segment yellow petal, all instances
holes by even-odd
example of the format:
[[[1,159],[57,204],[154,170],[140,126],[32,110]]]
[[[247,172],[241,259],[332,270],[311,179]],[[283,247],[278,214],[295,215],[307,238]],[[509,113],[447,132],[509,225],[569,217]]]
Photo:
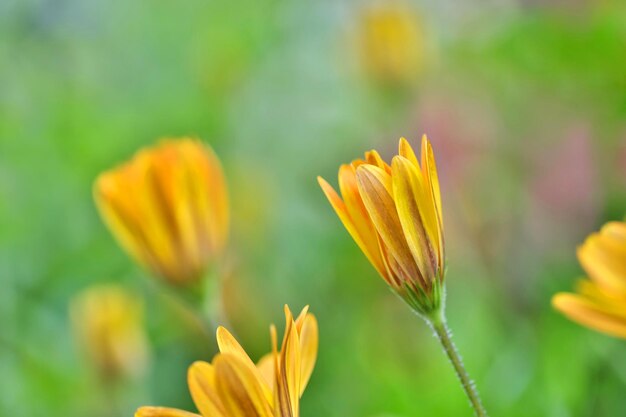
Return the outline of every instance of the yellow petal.
[[[271,406],[264,394],[263,389],[258,380],[248,365],[242,360],[241,356],[227,353],[222,353],[217,355],[213,363],[215,368],[216,376],[217,390],[229,417],[273,417]],[[210,415],[208,417],[214,417]]]
[[[276,383],[276,407],[279,412],[280,417],[298,417],[299,413],[300,383],[300,346],[296,327],[289,308],[285,305],[286,325],[285,332],[278,360],[278,369]]]
[[[424,175],[431,187],[431,189],[436,205],[440,219],[442,219],[442,206],[440,194],[440,187],[438,177],[438,173],[433,151],[432,146],[426,136],[427,135],[423,135],[422,140],[422,149],[421,153],[422,163],[422,168]]]
[[[292,314],[287,305],[285,305],[286,326],[285,335],[282,348],[283,371],[287,378],[288,387],[293,416],[297,417],[299,413],[299,401],[301,390],[301,361],[300,340],[297,327]]]
[[[275,378],[274,371],[274,359],[272,353],[268,353],[262,357],[257,363],[256,366],[261,376],[272,392],[274,389]]]
[[[626,318],[626,295],[618,292],[612,292],[600,285],[592,281],[585,279],[578,281],[576,287],[577,293],[595,304],[603,306],[603,308],[607,313]]]
[[[309,381],[316,362],[319,340],[318,325],[315,316],[311,314],[306,314],[302,322],[301,329],[299,332],[299,338],[301,358],[300,373],[300,390],[299,394],[301,397]]]
[[[417,158],[411,146],[407,140],[403,137],[401,137],[399,143],[399,155],[407,159],[418,169],[420,168]]]
[[[586,298],[578,295],[563,293],[559,293],[554,296],[552,300],[553,307],[565,314],[570,319],[583,325],[604,333],[621,338],[626,338],[626,312],[622,312],[620,316],[607,311],[605,307]]]
[[[626,258],[626,236],[622,235],[621,225],[615,221],[604,226],[599,233],[595,234],[597,242],[604,252],[606,252],[608,256],[614,257],[617,259],[621,259]],[[624,281],[626,281],[626,276],[624,276]]]
[[[237,341],[234,337],[227,329],[222,326],[219,326],[216,332],[216,336],[218,347],[221,353],[227,353],[239,356],[246,362],[253,366],[254,364],[247,354],[243,348]]]
[[[203,416],[220,417],[228,417],[217,393],[215,371],[214,367],[208,363],[199,361],[192,364],[188,371],[188,383],[192,398],[196,406]]]
[[[328,200],[346,229],[373,266],[375,267],[380,274],[384,277],[384,269],[380,268],[381,263],[378,258],[377,250],[371,249],[370,244],[366,243],[366,239],[361,235],[361,231],[357,228],[351,217],[346,205],[333,188],[322,178],[318,176],[318,181]]]
[[[160,203],[166,214],[167,223],[171,229],[171,237],[175,242],[181,262],[180,268],[187,268],[195,273],[203,268],[205,261],[197,232],[199,228],[195,221],[197,217],[193,205],[193,195],[192,184],[198,181],[197,177],[190,175],[190,165],[183,156],[183,149],[195,146],[195,141],[186,139],[178,141],[168,140],[162,141],[159,147],[154,150],[155,169],[153,170],[154,184],[159,186]]]
[[[181,410],[171,408],[161,407],[141,407],[135,412],[135,417],[203,417],[196,414]]]
[[[305,320],[309,310],[309,305],[307,305],[303,307],[303,308],[296,319],[295,318],[295,323],[298,334],[300,334]],[[288,305],[285,305],[285,310],[290,312],[288,313],[291,314]]]
[[[359,190],[369,214],[382,240],[401,268],[405,278],[417,279],[419,272],[405,238],[393,198],[392,183],[391,176],[381,169],[370,165],[362,165],[357,170],[357,177]]]
[[[163,198],[163,185],[157,179],[158,172],[162,167],[162,163],[151,150],[142,150],[134,157],[129,175],[136,177],[125,180],[135,185],[131,191],[134,196],[125,198],[134,198],[134,204],[140,218],[138,222],[146,239],[151,252],[158,261],[163,274],[169,278],[179,282],[184,279],[181,269],[179,251],[180,249],[176,237],[177,232],[171,219],[172,217],[171,208]]]
[[[277,333],[275,325],[271,324],[270,329],[273,361],[274,363],[274,376],[275,380],[274,385],[274,399],[273,408],[275,417],[291,417],[292,412],[289,402],[289,396],[286,388],[286,384],[282,382],[282,375],[280,354],[277,347]]]
[[[437,252],[437,256],[442,262],[444,256],[443,249],[443,230],[441,214],[441,204],[439,194],[439,185],[433,153],[430,144],[424,135],[422,142],[422,166],[418,163],[417,158],[406,138],[400,138],[399,149],[399,156],[407,159],[415,169],[413,172],[417,173],[419,178],[420,196],[419,206],[423,216],[427,232],[432,240],[432,244]],[[440,268],[443,268],[443,264],[439,264]]]
[[[406,277],[401,267],[395,258],[390,254],[388,249],[379,234],[378,241],[381,254],[385,266],[386,274],[389,278],[385,281],[397,291],[403,287],[403,282],[408,282],[402,277]],[[421,283],[421,277],[418,277],[418,279]]]
[[[196,215],[196,219],[201,231],[200,235],[208,237],[207,245],[218,255],[222,250],[228,235],[229,221],[228,198],[227,187],[220,161],[211,148],[197,141],[191,141],[181,148],[183,158],[187,161],[187,165],[189,172],[191,192],[194,197],[191,201]]]
[[[355,159],[350,163],[350,167],[351,166],[356,170],[359,166],[364,164],[368,164],[369,163],[364,160],[360,159]]]
[[[365,158],[368,164],[370,164],[382,169],[383,170],[389,174],[391,171],[390,166],[384,161],[376,150],[372,150],[365,153]]]
[[[135,211],[128,199],[124,199],[123,196],[126,192],[131,193],[129,190],[123,190],[113,173],[107,172],[99,176],[95,182],[93,193],[95,202],[104,221],[118,240],[121,246],[141,265],[146,268],[153,271],[157,270],[155,261],[147,250],[147,241],[138,223]]]
[[[273,395],[254,363],[250,358],[243,348],[232,335],[228,330],[221,326],[217,330],[217,341],[220,352],[226,354],[231,354],[239,357],[244,364],[249,368],[251,372],[257,380],[263,391],[266,397],[270,402],[273,397]]]
[[[611,237],[615,241],[626,245],[626,223],[622,222],[613,221],[608,223],[602,227],[601,234]]]
[[[445,249],[443,229],[443,221],[441,195],[437,169],[433,151],[430,143],[425,135],[422,136],[422,148],[421,152],[422,164],[422,169],[424,176],[427,190],[430,190],[430,198],[434,206],[437,217],[437,227],[439,230],[438,253],[439,251],[440,268],[443,268],[443,263],[445,260]]]
[[[607,241],[607,237],[599,234],[594,234],[588,238],[582,246],[578,249],[577,253],[580,263],[587,272],[592,280],[614,291],[626,293],[626,257],[624,251],[611,245],[611,243]]]
[[[382,262],[378,248],[375,228],[370,219],[365,206],[359,192],[356,177],[356,169],[351,165],[341,165],[339,172],[339,185],[345,206],[352,222],[365,248],[363,251],[374,266],[380,273]]]
[[[393,191],[399,219],[409,247],[423,277],[427,280],[435,278],[438,264],[434,243],[438,240],[437,227],[431,223],[436,220],[424,188],[424,182],[421,172],[407,159],[401,156],[393,157],[392,168]],[[430,230],[427,230],[430,221]]]

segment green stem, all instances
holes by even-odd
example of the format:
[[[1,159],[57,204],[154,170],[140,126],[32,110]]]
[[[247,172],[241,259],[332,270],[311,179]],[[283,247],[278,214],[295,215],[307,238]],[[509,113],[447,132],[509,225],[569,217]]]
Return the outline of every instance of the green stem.
[[[211,270],[202,278],[202,288],[201,299],[199,308],[202,315],[213,331],[219,326],[230,327],[226,315],[222,291],[223,291],[223,283],[220,274],[215,270]]]
[[[454,369],[477,417],[488,417],[487,413],[483,406],[479,395],[475,385],[469,376],[463,364],[462,359],[458,351],[451,338],[451,332],[442,313],[439,317],[427,320],[434,331]]]

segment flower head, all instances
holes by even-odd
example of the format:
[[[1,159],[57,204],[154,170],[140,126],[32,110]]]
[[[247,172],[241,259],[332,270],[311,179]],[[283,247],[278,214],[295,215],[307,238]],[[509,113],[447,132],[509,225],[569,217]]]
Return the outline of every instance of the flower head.
[[[383,84],[407,86],[414,82],[422,69],[424,61],[424,34],[417,14],[408,6],[399,2],[390,1],[367,7],[362,14],[359,37],[361,45],[363,63],[367,72],[374,80]]]
[[[148,358],[148,344],[143,325],[143,305],[133,295],[128,293],[121,287],[114,285],[99,285],[90,288],[76,296],[72,301],[70,308],[70,315],[77,340],[102,377],[106,379],[124,376],[132,376],[140,374],[145,368]]]
[[[578,284],[576,294],[566,293],[557,293],[552,300],[553,306],[572,320],[598,331],[614,336],[626,339],[626,222],[610,222],[603,227],[599,233],[595,233],[588,237],[577,253],[579,261],[589,276],[590,280],[581,280]]]
[[[207,266],[219,256],[226,242],[228,231],[228,201],[225,181],[219,160],[210,148],[196,139],[164,139],[159,145],[139,151],[132,160],[99,176],[95,183],[94,194],[96,202],[103,219],[119,242],[135,260],[155,275],[173,284],[183,285],[197,281],[204,273]]]
[[[318,339],[317,321],[313,315],[308,313],[308,307],[304,308],[295,320],[289,308],[285,306],[286,325],[281,347],[279,351],[275,327],[271,325],[272,351],[263,357],[255,364],[236,340],[225,328],[221,327],[217,329],[217,340],[220,351],[210,363],[198,361],[191,365],[188,372],[188,382],[192,397],[202,417],[299,417],[299,401],[306,387],[314,367],[317,355]],[[199,415],[176,409],[160,407],[140,407],[136,413],[135,417],[199,417]]]
[[[443,288],[445,260],[442,213],[439,184],[432,148],[425,135],[422,140],[421,165],[409,144],[404,138],[400,139],[399,154],[394,157],[390,167],[375,150],[365,153],[365,160],[356,160],[349,164],[342,165],[339,170],[339,185],[341,196],[322,178],[317,178],[332,206],[348,231],[375,268],[392,289],[419,313],[428,315],[439,311],[443,304]]]

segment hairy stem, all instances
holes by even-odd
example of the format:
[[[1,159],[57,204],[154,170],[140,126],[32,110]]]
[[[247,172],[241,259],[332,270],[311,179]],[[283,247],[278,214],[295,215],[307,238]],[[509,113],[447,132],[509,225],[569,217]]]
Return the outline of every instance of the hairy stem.
[[[470,378],[463,364],[462,359],[458,351],[451,338],[451,332],[447,325],[445,318],[442,313],[442,316],[427,320],[433,329],[457,375],[474,411],[477,417],[488,417],[487,413],[482,404],[476,387]]]

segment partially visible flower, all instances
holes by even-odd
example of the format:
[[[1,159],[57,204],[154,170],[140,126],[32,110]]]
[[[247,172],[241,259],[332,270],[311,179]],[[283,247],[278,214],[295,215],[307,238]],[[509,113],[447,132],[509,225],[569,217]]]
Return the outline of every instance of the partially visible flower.
[[[318,177],[320,185],[345,227],[384,280],[415,310],[427,316],[439,312],[443,304],[445,259],[442,212],[438,177],[432,148],[425,135],[422,139],[421,166],[408,141],[401,137],[399,145],[399,154],[393,158],[391,166],[384,162],[375,150],[365,153],[365,160],[356,160],[349,164],[342,165],[339,170],[339,185],[342,197],[324,180]]]
[[[307,306],[295,320],[289,308],[285,305],[286,326],[282,345],[278,351],[276,328],[271,325],[272,352],[264,356],[255,364],[236,340],[225,328],[219,327],[217,331],[217,340],[220,351],[210,363],[199,361],[191,365],[188,372],[188,382],[193,400],[202,417],[299,417],[299,401],[307,385],[316,361],[318,344],[318,330],[316,318],[308,312]],[[136,411],[135,417],[197,417],[200,415],[176,409],[161,407],[141,407]]]
[[[590,280],[581,280],[578,284],[576,294],[566,293],[557,293],[552,300],[553,306],[572,320],[578,323],[609,335],[626,339],[626,222],[610,222],[603,227],[599,233],[592,234],[578,250],[577,255],[582,266],[589,276]]]
[[[96,368],[99,374],[105,379],[112,379],[124,376],[138,376],[143,372],[147,364],[149,353],[147,338],[144,331],[143,314],[143,304],[135,297],[122,287],[115,285],[98,285],[90,288],[76,296],[72,301],[70,307],[70,316],[76,337],[78,342]]]
[[[424,36],[417,14],[407,5],[392,1],[370,6],[362,14],[359,36],[361,47],[362,58],[365,68],[371,77],[384,84],[405,85],[412,83],[420,73],[424,62]]]
[[[95,182],[94,194],[97,205],[104,220],[119,242],[135,260],[155,275],[177,285],[191,284],[201,278],[209,265],[220,256],[227,240],[229,219],[227,189],[219,160],[209,147],[194,139],[163,139],[159,145],[139,151],[132,160],[121,166],[101,174]]]

